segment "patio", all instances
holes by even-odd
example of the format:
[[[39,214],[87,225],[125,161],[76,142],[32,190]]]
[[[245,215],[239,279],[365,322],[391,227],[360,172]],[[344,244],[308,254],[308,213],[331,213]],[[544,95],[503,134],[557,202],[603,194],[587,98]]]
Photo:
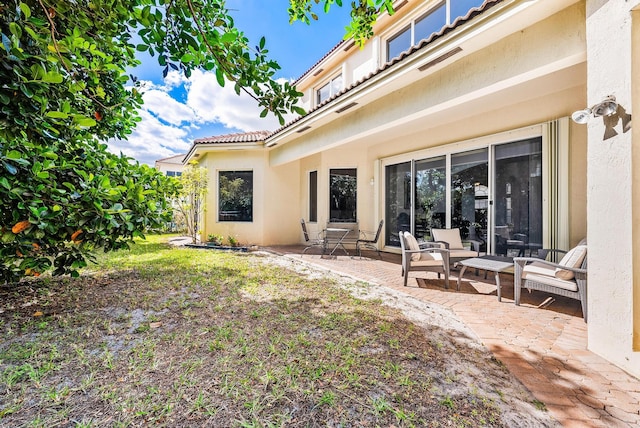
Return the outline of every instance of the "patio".
[[[554,418],[566,427],[615,427],[640,426],[640,381],[587,349],[587,325],[582,318],[580,302],[559,296],[550,296],[541,292],[523,293],[521,307],[513,305],[513,275],[501,274],[502,290],[502,302],[498,302],[493,275],[489,274],[485,280],[483,271],[476,277],[474,269],[468,269],[463,278],[460,291],[456,291],[457,272],[453,270],[449,290],[443,287],[444,279],[437,279],[435,272],[411,274],[427,280],[410,279],[408,287],[403,287],[400,271],[400,255],[383,253],[380,261],[374,251],[362,258],[342,256],[332,259],[321,258],[319,254],[301,254],[304,246],[268,247],[268,250],[364,281],[392,288],[420,300],[438,304],[449,309],[478,336],[479,340],[544,404]],[[553,302],[548,302],[547,297],[553,297]]]

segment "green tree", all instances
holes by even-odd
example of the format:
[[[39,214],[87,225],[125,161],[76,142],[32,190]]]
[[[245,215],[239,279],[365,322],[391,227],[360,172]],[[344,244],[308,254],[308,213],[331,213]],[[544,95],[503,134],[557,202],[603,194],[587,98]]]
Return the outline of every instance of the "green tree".
[[[185,220],[188,236],[192,237],[192,243],[196,243],[205,206],[205,201],[208,185],[208,172],[206,168],[198,167],[196,163],[192,162],[184,168],[182,174],[178,180],[181,184],[181,188],[178,193],[178,208]]]
[[[172,192],[173,183],[148,167],[109,153],[103,142],[111,138],[126,139],[139,120],[138,110],[142,103],[138,80],[125,72],[139,64],[135,52],[146,51],[155,57],[164,71],[179,70],[188,77],[195,68],[214,72],[220,85],[230,81],[237,93],[243,91],[252,96],[263,109],[261,115],[275,114],[282,124],[286,112],[305,113],[296,104],[301,94],[288,83],[280,84],[273,79],[279,65],[269,58],[264,37],[254,47],[236,26],[222,0],[4,0],[0,7],[0,282],[14,281],[26,275],[35,275],[52,268],[54,274],[77,274],[77,269],[85,265],[91,250],[122,248],[132,238],[165,223],[167,214],[166,196]],[[353,22],[346,32],[361,44],[371,33],[371,25],[381,9],[391,12],[391,0],[362,0],[351,3]],[[332,4],[341,5],[341,0],[291,0],[289,12],[292,20],[309,21],[318,17],[312,8],[322,5],[327,12]]]

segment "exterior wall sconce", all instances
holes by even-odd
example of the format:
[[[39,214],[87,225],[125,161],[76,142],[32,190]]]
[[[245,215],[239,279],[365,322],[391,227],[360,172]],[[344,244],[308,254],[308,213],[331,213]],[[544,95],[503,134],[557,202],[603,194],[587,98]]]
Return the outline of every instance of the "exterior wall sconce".
[[[606,140],[619,134],[614,128],[621,120],[622,124],[622,131],[625,133],[631,129],[631,115],[626,113],[625,109],[617,103],[615,97],[611,95],[592,107],[577,111],[572,114],[572,120],[579,124],[586,124],[589,120],[591,116],[596,117],[603,117],[603,121],[605,126],[605,132],[602,140]]]

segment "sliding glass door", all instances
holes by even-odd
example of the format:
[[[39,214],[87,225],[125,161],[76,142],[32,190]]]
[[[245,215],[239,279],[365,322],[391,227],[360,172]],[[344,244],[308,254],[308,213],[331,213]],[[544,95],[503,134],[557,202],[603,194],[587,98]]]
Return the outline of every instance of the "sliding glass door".
[[[431,228],[443,228],[446,224],[446,158],[442,156],[436,158],[426,159],[415,161],[415,204],[413,230],[416,238],[423,238],[430,241],[430,232]]]
[[[494,254],[515,255],[534,252],[542,244],[542,139],[538,138],[489,146],[482,148],[393,164],[385,166],[385,198],[386,246],[399,246],[398,231],[410,231],[417,239],[430,240],[430,228],[460,228],[462,238],[482,242],[481,250]]]
[[[487,228],[488,210],[488,148],[451,155],[451,228],[460,228],[462,238],[485,242]]]
[[[400,247],[399,234],[400,231],[411,231],[411,162],[396,164],[385,167],[385,186],[386,190],[385,201],[385,245]]]
[[[495,148],[495,174],[494,243],[493,247],[496,254],[511,255],[535,253],[542,245],[543,228],[542,209],[542,145],[540,137],[533,139],[498,145]]]

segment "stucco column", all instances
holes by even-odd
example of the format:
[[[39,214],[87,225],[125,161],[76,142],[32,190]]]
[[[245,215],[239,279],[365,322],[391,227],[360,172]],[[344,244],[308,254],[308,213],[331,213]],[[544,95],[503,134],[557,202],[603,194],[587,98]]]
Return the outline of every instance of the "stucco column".
[[[640,378],[640,352],[634,351],[634,327],[639,321],[638,307],[634,307],[634,296],[637,292],[634,270],[638,257],[638,243],[635,237],[639,234],[640,223],[631,221],[638,211],[636,194],[640,183],[634,182],[634,173],[640,166],[634,159],[638,149],[633,147],[640,143],[634,136],[639,130],[623,132],[621,122],[614,128],[619,134],[603,141],[605,126],[602,118],[591,118],[588,125],[587,211],[588,237],[588,300],[589,312],[588,339],[589,349]],[[599,103],[608,95],[614,95],[617,101],[630,115],[634,113],[632,101],[632,53],[634,45],[638,50],[638,44],[631,42],[638,32],[632,29],[640,24],[633,16],[632,10],[640,5],[640,0],[586,0],[587,59],[588,63],[587,97],[589,106]]]

